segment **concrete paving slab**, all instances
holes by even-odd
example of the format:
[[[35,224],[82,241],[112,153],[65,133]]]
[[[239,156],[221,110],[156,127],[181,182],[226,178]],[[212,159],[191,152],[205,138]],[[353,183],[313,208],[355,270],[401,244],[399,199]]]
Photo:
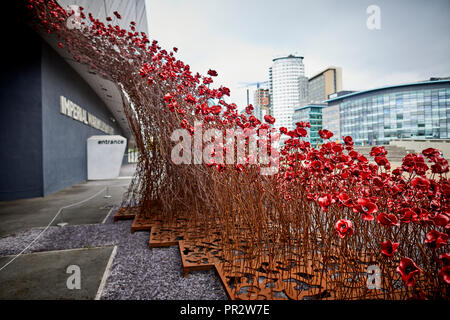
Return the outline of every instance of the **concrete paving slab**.
[[[117,246],[117,253],[111,265],[110,274],[105,283],[103,293],[97,297],[103,300],[149,299],[164,300],[170,299],[207,300],[228,299],[218,278],[212,270],[189,273],[189,277],[184,277],[178,247],[158,248],[149,251],[148,245],[149,231],[142,231],[131,234],[130,230],[132,221],[128,220],[114,222],[114,209],[104,224],[82,225],[70,225],[63,227],[49,227],[25,253],[82,248],[95,248],[109,246]],[[14,236],[0,238],[0,256],[12,255],[21,252],[44,228],[30,229]],[[16,261],[12,261],[4,270],[15,266]],[[0,260],[0,270],[4,266]],[[105,265],[98,265],[103,269]]]
[[[31,228],[44,227],[51,221],[61,207],[82,201],[100,192],[98,196],[82,204],[65,209],[61,213],[52,225],[62,222],[66,222],[72,225],[101,223],[109,212],[113,205],[117,205],[122,202],[123,194],[127,191],[131,178],[109,180],[93,181],[86,181],[44,197],[16,200],[0,202],[0,237],[20,232]],[[135,165],[127,165],[122,171],[126,174],[131,174],[135,168]],[[111,197],[105,199],[106,192],[105,187],[108,187],[108,193]]]
[[[109,260],[114,248],[113,246],[105,247],[42,252],[23,255],[19,256],[16,260],[0,272],[0,299],[16,300],[17,299],[25,300],[72,299],[82,300],[95,298]],[[68,278],[75,275],[73,269],[69,274],[67,271],[69,266],[78,266],[80,271],[80,289],[69,289],[67,285]],[[0,265],[6,264],[13,256],[0,257]],[[68,281],[72,284],[76,284],[76,282]]]

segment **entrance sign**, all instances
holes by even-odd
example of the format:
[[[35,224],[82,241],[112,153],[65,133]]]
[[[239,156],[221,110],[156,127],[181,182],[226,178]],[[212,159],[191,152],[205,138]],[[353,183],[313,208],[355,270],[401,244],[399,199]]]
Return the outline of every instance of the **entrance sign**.
[[[118,135],[102,135],[98,136],[91,136],[87,141],[87,164],[88,180],[94,180],[113,179],[118,177],[120,170],[126,146],[126,138]]]

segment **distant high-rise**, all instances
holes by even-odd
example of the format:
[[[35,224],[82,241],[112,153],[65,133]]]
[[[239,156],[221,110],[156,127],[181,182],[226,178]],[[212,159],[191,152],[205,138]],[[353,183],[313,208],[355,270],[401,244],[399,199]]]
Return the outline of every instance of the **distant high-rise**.
[[[299,56],[289,55],[290,56],[281,57],[273,59],[273,63],[269,70],[270,96],[271,113],[276,119],[274,127],[276,128],[285,127],[288,129],[292,129],[292,117],[294,112],[294,108],[304,105],[306,102],[301,94],[301,86],[305,84],[304,75],[305,77],[304,70],[303,57]]]
[[[265,115],[270,113],[269,89],[263,88],[258,88],[254,93],[253,105],[255,109],[255,115],[258,119],[262,120]]]
[[[324,70],[309,78],[308,82],[308,99],[309,103],[321,103],[326,100],[327,100],[329,95],[338,92],[342,90],[342,69],[338,67],[329,67]]]

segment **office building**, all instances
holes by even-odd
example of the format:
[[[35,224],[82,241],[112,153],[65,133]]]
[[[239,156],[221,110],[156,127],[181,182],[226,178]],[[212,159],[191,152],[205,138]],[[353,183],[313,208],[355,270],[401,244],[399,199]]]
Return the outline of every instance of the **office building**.
[[[258,119],[262,120],[266,114],[270,114],[270,106],[269,93],[269,89],[263,88],[259,88],[255,90],[254,94],[253,105],[255,109],[255,115]]]
[[[319,130],[322,129],[322,110],[327,104],[307,104],[309,105],[302,106],[295,109],[293,116],[293,127],[295,127],[295,123],[302,121],[304,122],[308,122],[311,124],[311,128],[307,128],[308,136],[304,139],[309,142],[313,145],[316,146],[322,142],[322,140],[319,135]]]
[[[337,105],[327,106],[326,103],[324,108],[322,108],[322,128],[331,131],[334,135],[332,139],[333,141],[336,140],[340,140],[341,138],[340,125],[340,118],[339,105]]]
[[[328,106],[323,112],[328,114],[326,123],[329,123],[330,113],[339,109],[339,137],[351,135],[356,145],[377,145],[388,144],[390,140],[397,139],[450,139],[450,80],[444,79],[442,80],[432,80],[384,87],[352,93],[332,98],[327,100]]]
[[[338,92],[342,90],[342,69],[338,67],[329,67],[324,70],[309,78],[308,83],[308,99],[309,103],[323,103],[323,101],[327,100],[329,95]]]
[[[270,95],[271,113],[276,119],[275,128],[285,127],[291,130],[292,126],[292,118],[294,111],[294,109],[305,104],[306,102],[300,94],[301,77],[304,76],[304,70],[303,57],[299,56],[290,55],[273,59],[273,63],[269,71]]]

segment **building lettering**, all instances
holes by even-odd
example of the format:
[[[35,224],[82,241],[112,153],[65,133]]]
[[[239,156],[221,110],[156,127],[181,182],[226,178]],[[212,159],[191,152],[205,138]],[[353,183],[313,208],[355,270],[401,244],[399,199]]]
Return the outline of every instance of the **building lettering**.
[[[100,140],[99,139],[98,144],[124,144],[124,140]]]
[[[60,96],[60,112],[65,115],[73,119],[81,122],[92,127],[108,134],[114,134],[114,129],[103,121],[98,118],[68,99],[63,96]]]

